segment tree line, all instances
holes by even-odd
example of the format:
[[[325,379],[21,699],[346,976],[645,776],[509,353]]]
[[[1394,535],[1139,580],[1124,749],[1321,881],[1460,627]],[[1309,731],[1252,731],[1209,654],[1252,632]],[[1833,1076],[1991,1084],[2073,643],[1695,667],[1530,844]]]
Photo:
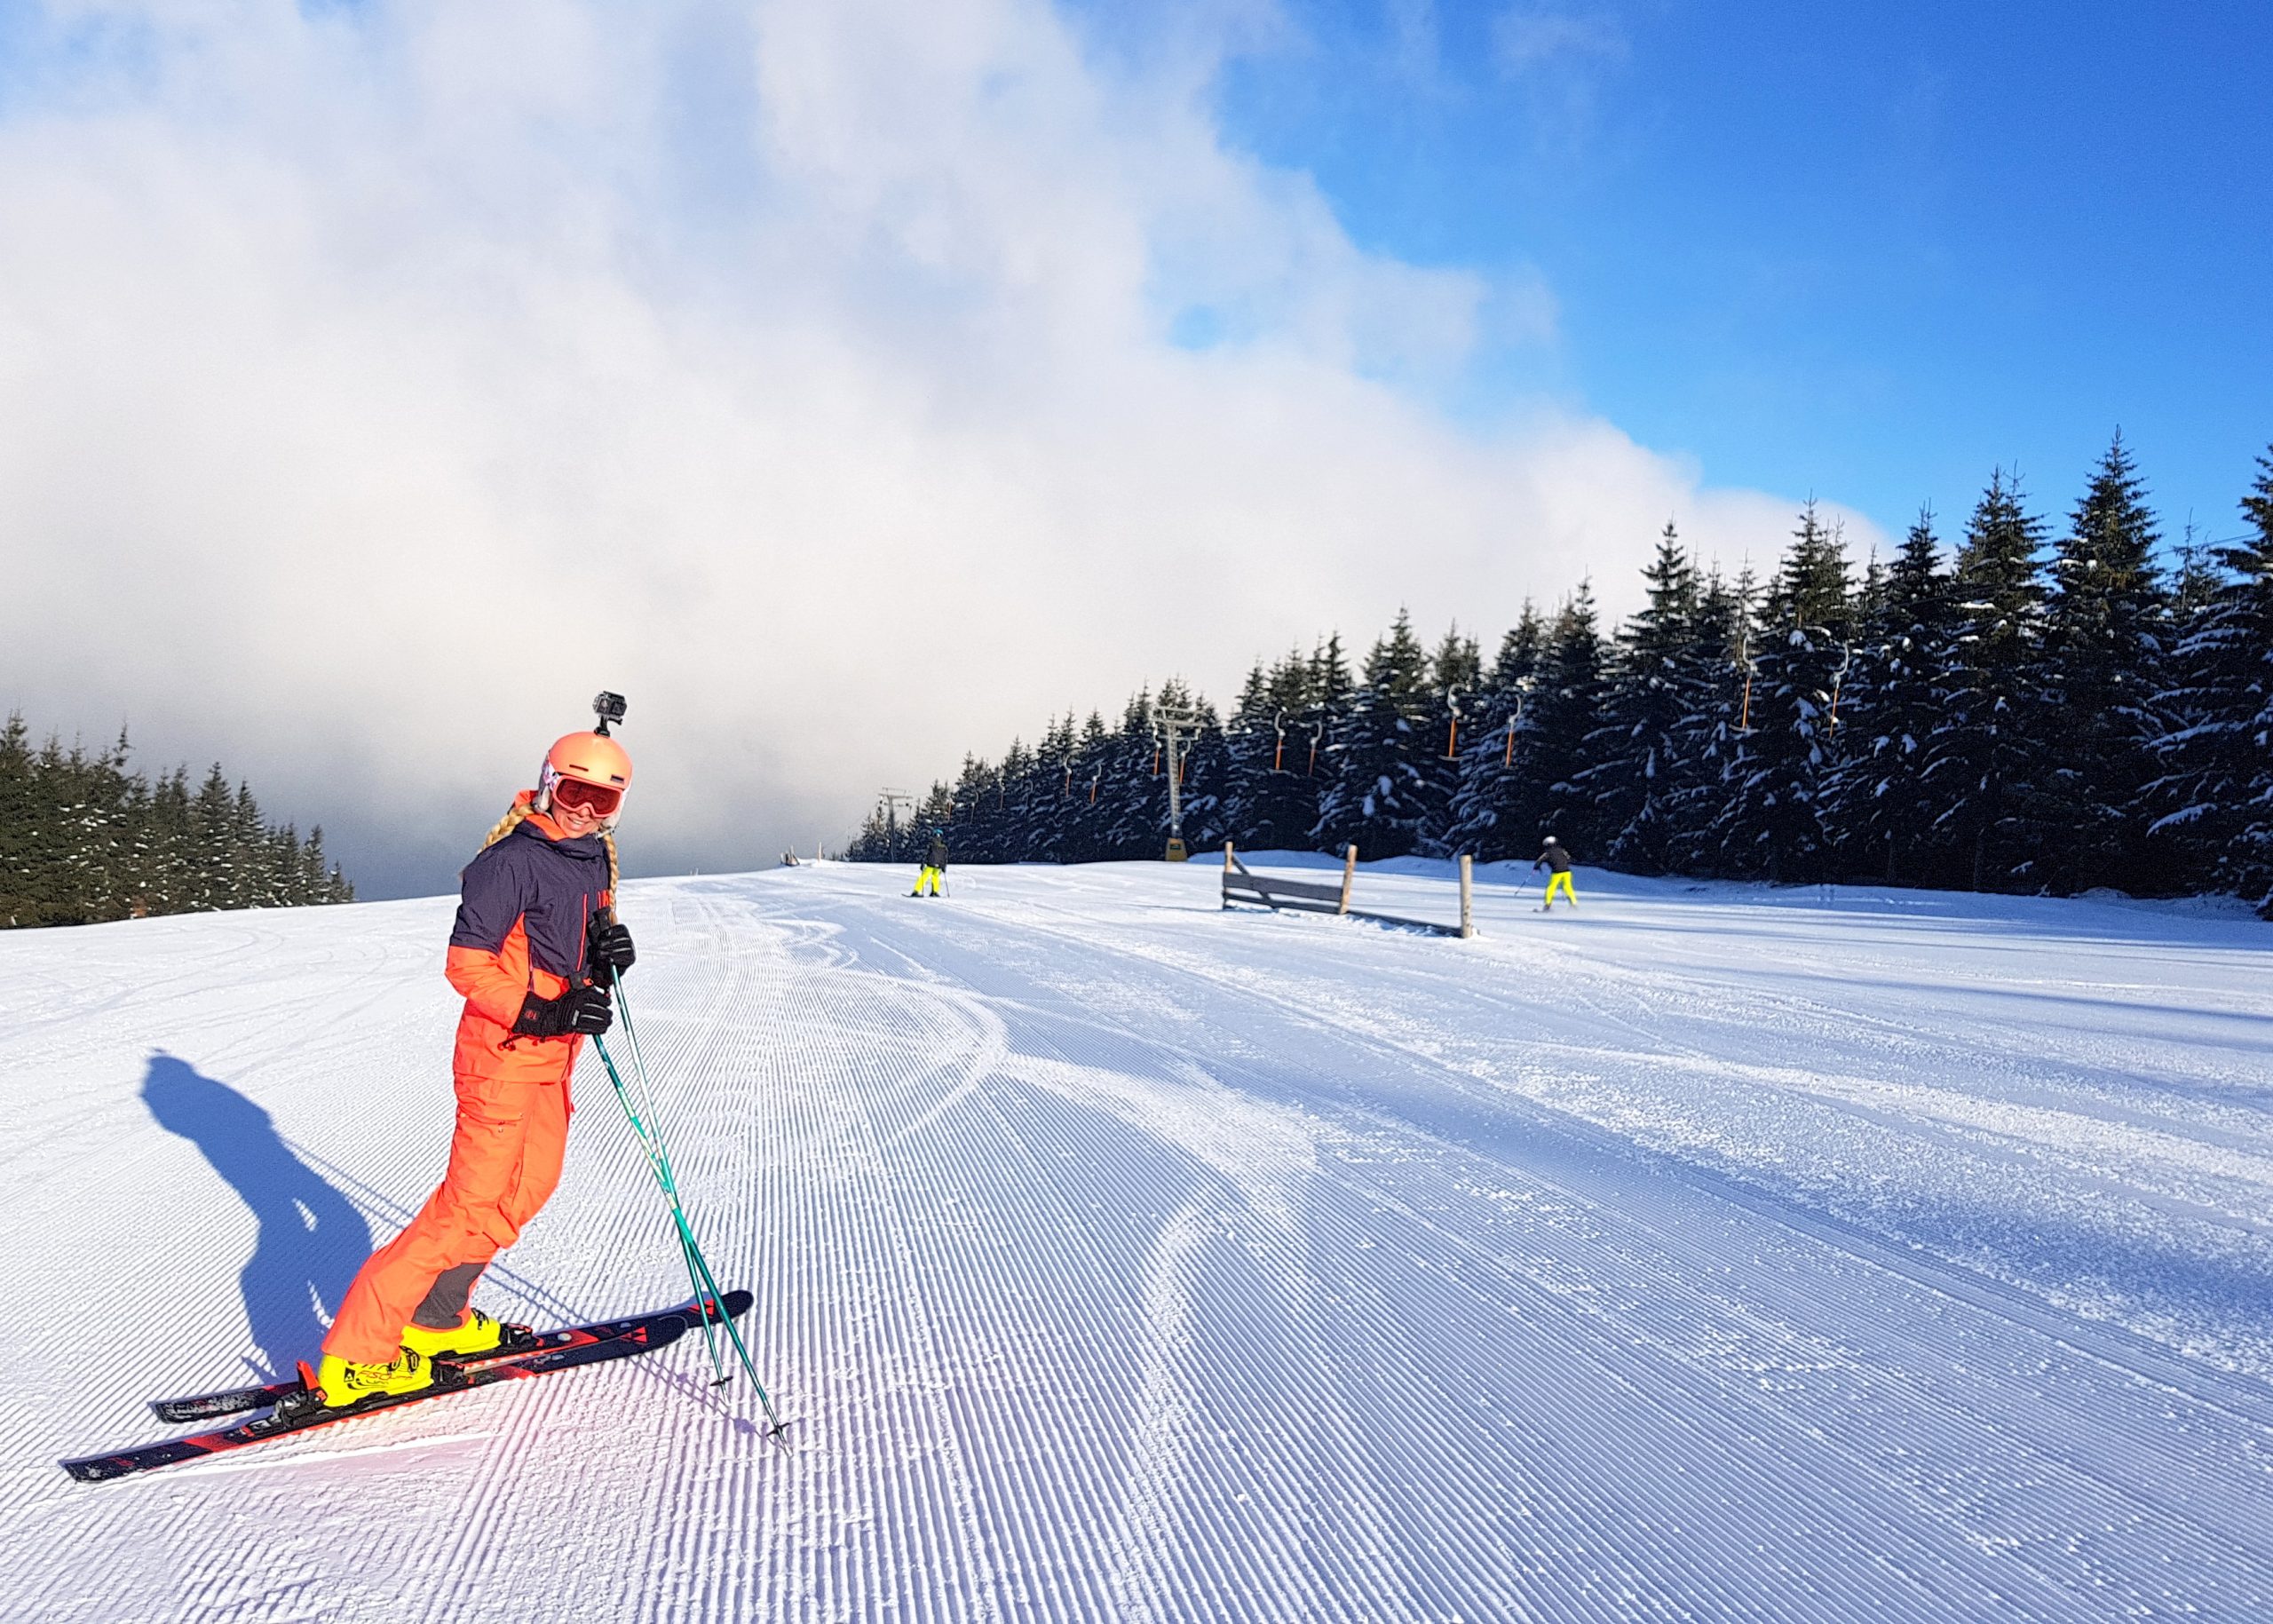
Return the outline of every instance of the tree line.
[[[268,824],[248,785],[231,786],[218,763],[194,790],[186,766],[152,780],[130,767],[126,733],[107,749],[64,749],[55,735],[36,748],[21,714],[12,714],[0,732],[0,926],[74,924],[184,912],[352,901],[353,887],[325,855],[320,827],[303,839],[290,824]]]
[[[935,783],[905,824],[880,807],[849,845],[856,861],[909,856],[908,831],[944,826],[959,860],[1065,862],[1160,855],[1168,808],[1155,710],[1189,709],[1200,719],[1181,782],[1185,833],[1194,845],[1337,850],[1353,841],[1363,853],[1530,857],[1551,831],[1585,860],[1628,872],[1802,883],[1834,881],[2065,895],[2104,885],[2135,894],[2236,893],[2273,915],[2273,453],[2241,503],[2243,534],[2214,546],[2188,535],[2166,550],[2134,462],[2119,433],[2062,526],[2033,512],[2016,477],[1996,471],[1951,548],[1925,509],[1892,558],[1854,568],[1837,527],[1805,505],[1772,576],[1726,575],[1691,555],[1669,521],[1644,572],[1643,607],[1605,637],[1586,583],[1545,615],[1528,604],[1490,658],[1456,626],[1427,648],[1402,613],[1353,672],[1337,636],[1252,669],[1227,717],[1176,681],[1130,699],[1117,723],[1065,716],[993,762],[968,756],[955,781]]]

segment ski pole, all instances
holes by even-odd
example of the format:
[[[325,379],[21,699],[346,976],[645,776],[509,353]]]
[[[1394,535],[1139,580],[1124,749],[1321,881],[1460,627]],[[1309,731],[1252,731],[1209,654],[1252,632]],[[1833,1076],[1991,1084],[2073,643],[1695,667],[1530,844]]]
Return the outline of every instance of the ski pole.
[[[681,1205],[659,1113],[654,1108],[652,1084],[627,1002],[623,1001],[621,979],[611,967],[610,972],[624,1026],[634,1073],[645,1109],[647,1130],[653,1139],[657,1168],[669,1200],[699,1300],[706,1285],[712,1299],[724,1298]],[[732,1320],[721,1315],[740,1361],[764,1405],[770,1420],[774,1419],[772,1406],[739,1331]],[[717,1351],[715,1335],[707,1315],[705,1324],[715,1365],[721,1370],[721,1383],[725,1378]]]
[[[675,1178],[668,1161],[640,1113],[603,1042],[596,1040],[596,1046],[647,1162],[670,1204],[675,1227],[680,1241],[682,1259],[687,1269],[694,1297],[698,1303],[708,1303],[700,1270],[689,1248],[690,1232],[676,1197]],[[716,1385],[723,1385],[727,1379],[709,1315],[706,1310],[701,1319],[705,1340],[717,1378]]]
[[[681,1203],[659,1115],[654,1107],[652,1083],[628,1002],[624,998],[620,977],[611,966],[610,972],[633,1065],[656,1147],[658,1165],[692,1273],[708,1288],[710,1299],[723,1303],[725,1295],[697,1240]],[[775,1435],[781,1431],[781,1423],[737,1324],[722,1311],[719,1319],[751,1384],[757,1392]]]
[[[703,1327],[720,1386],[729,1379],[717,1347],[717,1323],[723,1323],[740,1362],[757,1393],[770,1424],[769,1436],[778,1436],[784,1429],[736,1325],[723,1311],[724,1294],[700,1247],[682,1205],[667,1151],[655,1136],[651,1097],[648,1118],[643,1118],[604,1042],[595,1042],[634,1131],[665,1194],[697,1302],[703,1309]],[[721,1305],[715,1320],[707,1305],[716,1303]]]
[[[594,1042],[629,1122],[665,1196],[699,1304],[704,1305],[703,1326],[720,1384],[727,1379],[716,1343],[716,1333],[708,1303],[719,1304],[718,1319],[732,1343],[737,1359],[758,1396],[774,1436],[783,1431],[781,1422],[738,1327],[724,1311],[724,1295],[696,1238],[683,1205],[653,1098],[652,1086],[619,975],[609,966],[608,978],[616,996],[638,1093],[647,1110],[643,1115],[604,1040],[596,1035]]]

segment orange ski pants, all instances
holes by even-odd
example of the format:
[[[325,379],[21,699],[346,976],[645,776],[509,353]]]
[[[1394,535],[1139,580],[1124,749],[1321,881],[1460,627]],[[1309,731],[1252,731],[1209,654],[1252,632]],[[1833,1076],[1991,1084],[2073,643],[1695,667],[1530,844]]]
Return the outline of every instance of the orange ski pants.
[[[445,1178],[408,1226],[368,1259],[350,1286],[322,1351],[353,1363],[383,1363],[398,1357],[402,1333],[443,1275],[455,1272],[453,1299],[462,1303],[479,1270],[517,1239],[521,1230],[552,1194],[561,1174],[568,1133],[569,1108],[566,1077],[552,1081],[471,1074],[462,1068],[455,1073],[456,1119]]]

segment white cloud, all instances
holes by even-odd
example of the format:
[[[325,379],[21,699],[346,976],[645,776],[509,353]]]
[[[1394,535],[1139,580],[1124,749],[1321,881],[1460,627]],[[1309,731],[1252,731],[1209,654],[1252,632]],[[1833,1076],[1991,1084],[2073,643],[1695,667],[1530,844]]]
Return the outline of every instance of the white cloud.
[[[123,714],[167,754],[222,755],[281,807],[327,822],[367,877],[442,886],[471,837],[599,685],[627,691],[640,785],[626,839],[636,863],[747,864],[849,828],[879,784],[943,774],[1067,704],[1113,709],[1136,683],[1178,669],[1222,692],[1252,657],[1336,627],[1361,643],[1404,601],[1422,623],[1488,627],[1588,574],[1616,606],[1668,511],[1707,546],[1772,553],[1792,503],[1700,487],[1697,471],[1597,422],[1546,410],[1490,433],[1455,427],[1428,402],[1484,332],[1551,330],[1549,292],[1359,252],[1308,180],[1226,150],[1208,111],[1205,52],[1104,67],[1047,6],[1026,0],[876,0],[645,6],[400,4],[324,11],[212,1],[48,11],[83,43],[0,112],[0,543],[9,590],[0,701],[103,733]],[[1169,341],[1180,313],[1214,311],[1226,341],[1196,351]]]
[[[1521,4],[1510,7],[1494,21],[1492,38],[1496,59],[1505,71],[1520,74],[1573,61],[1622,62],[1628,53],[1628,41],[1620,26],[1608,13],[1556,6]]]

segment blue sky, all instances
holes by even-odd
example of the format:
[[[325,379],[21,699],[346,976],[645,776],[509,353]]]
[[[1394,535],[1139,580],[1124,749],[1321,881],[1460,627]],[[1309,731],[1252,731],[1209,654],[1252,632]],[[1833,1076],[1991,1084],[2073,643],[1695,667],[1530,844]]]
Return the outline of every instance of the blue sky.
[[[1952,533],[1995,463],[2018,468],[2038,507],[2062,514],[2118,424],[2134,448],[2173,538],[2190,511],[2213,536],[2234,532],[2234,506],[2273,433],[2273,5],[1699,4],[1675,0],[1555,6],[1339,0],[1289,8],[1291,24],[1234,59],[1217,90],[1228,138],[1268,161],[1311,173],[1358,244],[1406,260],[1542,279],[1560,315],[1553,339],[1498,345],[1461,381],[1461,408],[1488,416],[1544,392],[1603,415],[1647,445],[1695,454],[1714,482],[1835,496],[1897,533],[1929,498]]]

